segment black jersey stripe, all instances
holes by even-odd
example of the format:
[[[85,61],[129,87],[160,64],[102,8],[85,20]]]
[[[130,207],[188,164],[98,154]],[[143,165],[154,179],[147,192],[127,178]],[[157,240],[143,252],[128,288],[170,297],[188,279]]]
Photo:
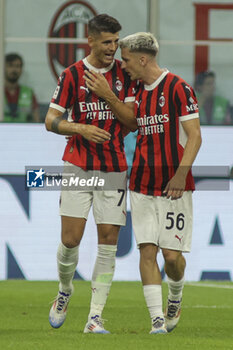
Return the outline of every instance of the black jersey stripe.
[[[89,170],[93,170],[93,157],[90,150],[90,144],[83,136],[82,138],[82,142],[84,146],[86,149],[86,169]],[[86,124],[90,124],[90,122],[88,119]],[[85,163],[82,164],[85,165]]]
[[[186,105],[189,105],[190,104],[190,100],[189,100],[191,96],[191,93],[189,89],[190,89],[187,84],[185,84],[184,82],[182,83],[181,84],[183,88],[184,94],[186,97]],[[194,112],[190,110],[189,113],[190,114],[191,114]]]
[[[80,153],[80,141],[77,136],[75,139],[76,142],[76,146],[79,153]]]
[[[137,111],[136,118],[140,118],[141,110],[141,103],[137,109]],[[141,89],[138,100],[140,103],[142,99],[143,90],[143,86],[141,86]]]
[[[75,102],[73,108],[74,108],[74,112],[73,114],[75,118],[75,120],[73,121],[78,122],[81,116],[79,105],[75,100]]]
[[[151,191],[154,187],[155,183],[155,179],[154,156],[154,148],[153,135],[147,135],[147,156],[150,173],[149,180],[147,185],[148,193],[147,192],[148,195],[153,194],[153,189],[152,191],[152,193],[150,193]],[[153,95],[153,91],[155,90],[152,90],[148,92],[146,103],[146,116],[148,116],[152,115],[151,108],[152,103],[151,100]]]
[[[96,144],[96,152],[101,163],[100,168],[101,171],[107,171],[107,166],[105,160],[104,152],[103,149],[103,145],[101,144]]]
[[[116,81],[118,77],[117,76],[117,67],[116,63],[115,63],[112,69],[112,75],[111,73],[112,81],[112,87],[111,87],[113,92],[114,92],[117,97],[119,96],[119,90],[117,90],[116,85]]]
[[[70,69],[70,71],[72,75],[75,86],[75,93],[78,93],[78,87],[79,79],[78,72],[75,66],[72,66]],[[78,101],[78,99],[77,98],[74,102],[73,109],[74,109],[73,114],[74,121],[78,122],[81,116],[80,109]]]
[[[78,72],[75,66],[71,66],[70,69],[70,71],[72,75],[75,86],[75,91],[77,94],[78,88],[77,88],[79,81],[79,79]]]
[[[163,191],[165,188],[169,180],[169,172],[166,155],[165,146],[165,133],[163,132],[164,133],[159,133],[159,140],[160,144],[161,156],[162,169],[160,169],[160,171],[162,170],[162,179],[161,190]],[[165,87],[165,83],[169,84],[167,75],[165,77],[160,84],[159,83],[158,90],[157,101],[159,101],[159,99]],[[162,113],[162,109],[159,104],[160,103],[157,103],[156,110],[156,114],[159,115]]]
[[[71,104],[72,94],[73,90],[73,86],[71,82],[69,84],[68,92],[69,92],[66,102],[65,107],[66,109],[70,108]]]
[[[82,138],[83,144],[86,149],[86,166],[87,170],[91,170],[93,169],[94,159],[93,155],[91,154],[90,147],[90,142],[83,137]],[[89,90],[87,91],[85,91],[85,99],[86,103],[88,103],[92,102],[93,93]],[[87,125],[92,124],[92,120],[90,118],[86,118],[86,123]],[[96,143],[95,146],[97,145]]]
[[[121,131],[117,136],[115,131],[118,121],[115,119],[113,119],[110,127],[109,132],[112,136],[112,137],[109,142],[109,148],[113,166],[115,172],[119,172],[120,170],[119,161],[116,152],[114,151],[115,149],[113,141],[118,138],[119,142],[121,146],[121,151],[124,152],[123,145],[123,139]],[[116,94],[117,97],[119,97],[119,91],[116,87],[116,83],[117,79],[119,79],[118,75],[118,71],[116,61],[111,72],[112,85],[111,87],[112,91]],[[124,82],[122,82],[122,83],[124,87]]]
[[[115,126],[112,125],[115,124],[113,119],[112,122],[109,132],[111,133],[112,137],[110,141],[108,146],[109,148],[112,160],[112,163],[115,170],[115,162],[117,158],[115,151],[115,149],[113,143]],[[105,161],[105,157],[103,147],[98,147],[97,153],[99,158],[101,161],[101,170],[103,171],[107,171],[107,166]],[[115,90],[113,90],[113,86],[115,86],[115,84],[117,73],[117,68],[116,61],[110,73],[111,75],[111,80],[109,81],[110,85],[112,84],[111,88],[115,93]],[[103,129],[105,129],[105,126],[106,122],[104,119],[98,121],[98,126]],[[99,99],[100,103],[106,102],[103,100],[105,99],[99,98]],[[116,171],[119,171],[118,166]],[[106,72],[105,76],[107,74]]]
[[[181,102],[177,91],[175,93],[175,101],[177,109],[178,115],[181,116],[182,114],[181,106]]]
[[[110,127],[109,132],[112,136],[112,137],[109,142],[109,147],[112,160],[113,167],[115,172],[119,172],[120,170],[120,168],[118,158],[116,152],[113,150],[115,149],[114,144],[113,142],[115,137],[116,137],[114,133],[114,132],[116,128],[116,124],[119,122],[115,119],[111,121],[113,122],[112,123]]]
[[[120,151],[123,152],[124,152],[124,138],[122,133],[121,131],[118,135],[119,140],[120,144]]]
[[[123,72],[124,79],[124,83],[125,97],[127,94],[127,92],[131,83],[131,81],[130,77],[126,71],[125,70],[121,71]]]
[[[176,131],[177,129],[176,125],[177,121],[176,118],[176,109],[173,98],[175,86],[178,81],[178,77],[174,77],[170,85],[169,90],[169,105],[170,129],[170,146],[172,158],[172,161],[174,172],[176,171],[179,165],[179,160],[177,144],[177,135]]]
[[[103,144],[96,144],[96,152],[101,163],[100,169],[101,171],[105,171],[107,170],[107,166],[105,161],[105,157],[103,148]],[[99,121],[98,119],[98,127],[102,129],[105,129],[105,121],[104,119],[100,119]],[[99,98],[99,102],[101,103],[105,101],[101,98]]]
[[[144,136],[141,135],[138,143],[138,147],[140,154],[139,159],[138,166],[136,170],[135,179],[135,191],[140,193],[141,183],[144,172],[145,161],[141,154],[141,145],[143,141]],[[137,108],[137,113],[136,117],[140,117],[141,104],[140,103],[138,110]],[[143,86],[140,93],[138,101],[141,101],[143,92]],[[137,166],[133,164],[133,168]]]
[[[188,103],[190,96],[190,91],[188,85],[183,82],[182,81],[181,85],[183,88],[184,93],[186,97],[186,103]]]

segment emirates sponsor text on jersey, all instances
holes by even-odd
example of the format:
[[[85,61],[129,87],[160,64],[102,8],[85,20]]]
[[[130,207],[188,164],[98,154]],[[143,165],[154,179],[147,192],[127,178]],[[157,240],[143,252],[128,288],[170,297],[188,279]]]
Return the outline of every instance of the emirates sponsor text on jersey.
[[[143,117],[137,118],[137,123],[139,127],[139,134],[142,135],[147,135],[159,133],[164,133],[164,126],[163,124],[168,122],[169,120],[168,114],[162,114],[158,115],[156,114],[153,116],[148,116],[144,115]]]
[[[107,104],[106,105],[105,101],[99,101],[95,102],[89,102],[91,103],[83,102],[79,102],[80,111],[86,113],[86,119],[93,119],[102,120],[115,119],[115,117],[114,115]]]

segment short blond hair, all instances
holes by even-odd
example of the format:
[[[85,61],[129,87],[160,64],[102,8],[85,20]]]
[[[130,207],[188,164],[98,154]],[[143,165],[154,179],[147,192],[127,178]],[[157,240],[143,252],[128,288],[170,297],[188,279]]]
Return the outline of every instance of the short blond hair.
[[[159,50],[159,45],[157,41],[157,40],[152,33],[146,32],[137,32],[137,33],[130,35],[127,36],[120,40],[119,43],[120,48],[128,48],[130,52],[142,52],[150,54],[154,56],[156,56]]]

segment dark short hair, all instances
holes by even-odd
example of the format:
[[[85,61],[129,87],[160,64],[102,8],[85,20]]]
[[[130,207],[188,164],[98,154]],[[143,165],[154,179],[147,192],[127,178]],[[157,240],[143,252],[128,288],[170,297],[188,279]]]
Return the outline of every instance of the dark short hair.
[[[10,63],[16,60],[20,60],[22,67],[23,65],[23,60],[21,56],[19,54],[15,53],[8,53],[10,54],[6,54],[5,57],[5,63]]]
[[[195,89],[198,89],[198,87],[202,86],[206,78],[210,77],[215,78],[216,75],[215,74],[213,71],[203,71],[199,73],[196,76],[194,85]]]
[[[99,34],[102,32],[109,32],[114,34],[119,31],[120,31],[122,27],[121,26],[119,22],[114,18],[106,14],[101,14],[92,18],[88,23],[88,33],[91,34]]]

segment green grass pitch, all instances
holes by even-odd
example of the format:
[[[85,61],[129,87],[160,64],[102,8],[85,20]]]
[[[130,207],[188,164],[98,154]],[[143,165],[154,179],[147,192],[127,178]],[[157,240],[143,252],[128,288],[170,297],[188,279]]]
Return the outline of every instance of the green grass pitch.
[[[74,281],[75,291],[70,303],[66,321],[60,329],[52,329],[48,321],[48,314],[51,306],[50,302],[57,293],[58,282],[35,282],[16,280],[0,281],[0,298],[1,302],[0,321],[0,350],[10,349],[15,350],[91,350],[147,350],[151,349],[182,350],[194,349],[199,350],[226,350],[233,349],[233,283],[219,283],[213,282],[186,284],[184,290],[182,314],[179,324],[173,332],[165,335],[149,335],[150,327],[150,320],[148,311],[146,307],[140,282],[114,282],[102,317],[107,320],[105,326],[112,334],[104,335],[82,334],[87,318],[91,293],[90,282]],[[167,294],[167,284],[163,283],[164,301]]]

